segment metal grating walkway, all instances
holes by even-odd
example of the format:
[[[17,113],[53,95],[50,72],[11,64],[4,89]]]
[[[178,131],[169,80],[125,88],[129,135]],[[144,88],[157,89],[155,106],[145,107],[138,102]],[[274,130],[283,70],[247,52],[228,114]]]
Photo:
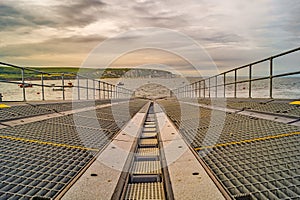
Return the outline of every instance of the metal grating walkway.
[[[121,104],[114,105],[114,109],[119,112],[113,112],[111,107],[97,109],[93,111],[97,117],[94,118],[84,117],[88,111],[39,121],[0,129],[0,199],[10,200],[19,199],[29,200],[34,197],[38,197],[41,199],[49,199],[54,198],[87,166],[90,161],[94,159],[96,153],[104,147],[110,140],[131,117],[143,107],[147,101],[143,100],[131,100],[130,111]],[[92,121],[97,122],[98,126],[93,123],[87,123]],[[81,122],[74,122],[79,119]]]
[[[199,156],[210,169],[218,180],[229,193],[233,199],[300,199],[300,149],[299,145],[300,139],[300,127],[263,119],[259,119],[252,117],[231,113],[225,113],[221,111],[214,111],[215,115],[212,118],[212,110],[200,107],[199,115],[195,116],[191,114],[185,116],[179,111],[183,109],[193,109],[193,105],[181,104],[174,100],[161,100],[159,102],[185,138],[198,153]],[[204,139],[213,145],[207,146],[203,145]],[[209,136],[207,134],[209,127],[212,131]],[[224,119],[224,125],[220,124]]]
[[[97,100],[93,101],[76,101],[72,102],[48,103],[32,103],[30,104],[28,103],[24,105],[14,105],[8,108],[1,109],[0,116],[0,122],[3,121],[7,121],[11,120],[20,119],[36,116],[54,113],[68,111],[74,109],[78,109],[88,107],[93,107],[96,105],[101,105],[111,103],[110,100]]]

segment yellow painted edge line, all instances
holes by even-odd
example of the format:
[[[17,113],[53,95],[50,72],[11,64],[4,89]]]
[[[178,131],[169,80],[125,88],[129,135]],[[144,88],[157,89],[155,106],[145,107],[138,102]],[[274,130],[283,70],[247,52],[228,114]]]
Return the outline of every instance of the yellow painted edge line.
[[[290,102],[289,104],[294,105],[300,105],[300,101],[292,101],[294,102]]]
[[[208,149],[216,147],[222,147],[237,144],[248,143],[257,141],[261,141],[265,140],[278,138],[291,136],[295,135],[299,135],[300,133],[300,132],[291,132],[293,133],[288,133],[276,135],[269,136],[258,138],[251,139],[245,140],[237,141],[226,143],[218,144],[210,146],[200,147],[194,148],[195,151],[206,149]]]
[[[34,143],[45,145],[47,145],[59,147],[63,147],[77,149],[84,150],[99,151],[99,149],[88,148],[86,147],[76,146],[64,144],[50,142],[35,140],[28,139],[15,137],[10,136],[6,136],[0,135],[1,140],[2,139],[6,139],[18,141]]]
[[[11,107],[5,104],[0,104],[0,109],[3,108],[9,108]]]

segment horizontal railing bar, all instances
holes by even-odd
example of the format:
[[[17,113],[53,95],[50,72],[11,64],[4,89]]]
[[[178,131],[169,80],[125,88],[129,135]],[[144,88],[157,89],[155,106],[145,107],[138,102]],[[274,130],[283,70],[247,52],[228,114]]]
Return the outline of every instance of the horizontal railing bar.
[[[250,63],[242,66],[238,67],[232,69],[221,73],[217,75],[215,75],[211,77],[209,77],[199,81],[197,81],[193,83],[192,84],[208,80],[217,76],[219,76],[230,73],[231,72],[233,72],[240,69],[248,67],[251,65],[253,68],[253,65],[267,61],[271,59],[272,59],[285,55],[295,52],[300,50],[300,47],[293,49],[276,55],[268,57],[268,58],[261,59],[261,60]]]
[[[300,71],[295,71],[297,72],[292,72],[281,74],[271,76],[274,78],[277,78],[287,76],[295,75],[299,74],[300,76]]]
[[[4,80],[0,80],[0,82],[6,83],[17,84],[22,84],[22,82],[10,81]]]
[[[32,71],[44,74],[50,74],[45,72],[44,72],[30,68],[26,67],[22,67],[15,65],[7,63],[1,62],[0,61],[0,65],[2,65],[15,68],[21,69],[25,70]]]
[[[204,93],[204,99],[206,96],[205,91],[210,91],[211,89],[215,89],[217,94],[218,87],[225,87],[229,85],[234,85],[244,83],[250,83],[249,90],[249,94],[251,98],[251,83],[257,81],[266,80],[270,80],[270,96],[272,99],[272,79],[274,78],[285,77],[295,75],[300,75],[300,71],[284,73],[275,75],[273,73],[273,60],[276,58],[295,52],[300,50],[300,47],[294,49],[278,54],[269,57],[235,68],[207,78],[182,86],[172,90],[179,94],[183,93],[183,96],[193,96],[194,94],[191,92],[195,92],[196,96],[201,96],[202,89]],[[252,67],[256,64],[260,63],[268,61],[270,62],[268,64],[270,68],[270,74],[267,76],[253,78],[252,73]],[[237,71],[244,68],[249,68],[248,79],[242,80],[237,80],[239,76],[237,76]],[[224,83],[218,84],[218,78],[223,76]],[[226,77],[231,77],[235,79],[229,82],[225,81]],[[212,79],[216,79],[215,85],[210,85]],[[235,73],[230,76],[228,74],[232,72]],[[210,97],[210,92],[209,95]]]
[[[250,66],[248,65],[253,65],[261,63],[269,60],[272,59],[276,58],[289,54],[300,50],[300,47],[293,49],[279,54],[272,56],[271,56],[267,58],[262,59],[248,64],[235,68],[222,73],[219,74],[221,74],[233,72],[233,71],[248,67]]]
[[[15,65],[7,63],[1,62],[0,61],[0,65],[2,65],[6,66],[20,69],[24,69],[24,67],[22,67]]]
[[[275,58],[280,57],[284,55],[292,53],[300,50],[300,47],[293,49],[279,54],[269,57],[271,58]]]
[[[26,67],[22,67],[8,63],[0,62],[0,65],[5,65],[3,66],[11,67],[15,68],[20,69],[31,71],[32,71],[44,74],[50,74],[45,72],[44,72],[30,68]]]

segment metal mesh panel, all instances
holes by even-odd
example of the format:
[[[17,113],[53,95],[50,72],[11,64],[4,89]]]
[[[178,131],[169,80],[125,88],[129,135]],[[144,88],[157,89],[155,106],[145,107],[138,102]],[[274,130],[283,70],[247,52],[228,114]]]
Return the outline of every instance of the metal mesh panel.
[[[200,119],[196,116],[181,116],[178,107],[178,103],[172,100],[166,101],[158,101],[164,108],[170,118],[175,124],[187,141],[191,143],[191,146],[197,149],[200,156],[231,195],[233,198],[242,199],[250,196],[254,199],[298,199],[300,196],[300,166],[300,149],[299,145],[300,139],[300,127],[285,124],[277,122],[230,113],[226,113],[225,118],[224,126],[220,125],[218,115],[211,119],[211,109],[200,108]],[[204,139],[218,142],[212,146],[201,146]],[[250,104],[252,106],[265,105],[260,103],[238,102],[241,107]],[[214,131],[207,135],[208,128]],[[179,106],[185,106],[190,107],[191,105],[182,104]],[[222,111],[213,111],[217,113]],[[198,122],[199,126],[196,126]]]
[[[97,151],[110,141],[110,138],[114,136],[120,128],[120,122],[116,123],[110,107],[106,108],[98,109],[95,112],[106,117],[93,119],[99,122],[101,127],[95,127],[93,123],[89,123],[92,119],[81,116],[68,115],[12,127],[2,128],[0,136],[0,199],[28,199],[35,197],[53,198],[66,187],[69,183],[91,160]],[[122,126],[131,118],[124,114],[128,110],[120,105],[114,105],[118,111],[119,116],[122,120]],[[136,113],[147,101],[141,100],[131,100],[137,102],[132,104],[130,109],[132,113]],[[82,120],[82,123],[75,123],[74,120]]]
[[[128,184],[126,193],[124,199],[132,200],[137,199],[135,200],[144,199],[151,199],[155,200],[160,199],[164,199],[163,184],[160,182],[154,182],[152,183],[142,183]]]

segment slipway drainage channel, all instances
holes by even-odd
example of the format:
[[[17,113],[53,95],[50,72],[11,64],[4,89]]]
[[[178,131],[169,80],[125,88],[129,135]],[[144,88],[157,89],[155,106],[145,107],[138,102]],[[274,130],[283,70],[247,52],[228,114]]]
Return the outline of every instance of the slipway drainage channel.
[[[173,199],[173,195],[170,182],[169,181],[167,167],[165,163],[165,159],[159,132],[158,129],[156,115],[154,111],[153,103],[151,103],[148,110],[141,128],[141,130],[134,144],[131,152],[124,167],[124,171],[121,176],[112,199],[127,199],[125,200],[134,199]]]

